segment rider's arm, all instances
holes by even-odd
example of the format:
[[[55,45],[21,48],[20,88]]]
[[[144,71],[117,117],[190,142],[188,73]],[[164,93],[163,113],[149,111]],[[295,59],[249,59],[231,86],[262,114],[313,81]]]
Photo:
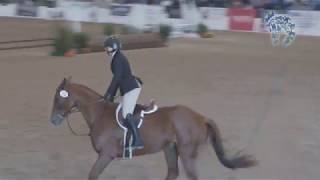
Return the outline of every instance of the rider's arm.
[[[121,61],[118,61],[119,59],[114,62],[115,63],[113,68],[113,74],[114,72],[113,78],[111,82],[107,91],[106,96],[110,96],[112,98],[115,96],[117,91],[119,87],[122,74],[123,69],[121,63]]]

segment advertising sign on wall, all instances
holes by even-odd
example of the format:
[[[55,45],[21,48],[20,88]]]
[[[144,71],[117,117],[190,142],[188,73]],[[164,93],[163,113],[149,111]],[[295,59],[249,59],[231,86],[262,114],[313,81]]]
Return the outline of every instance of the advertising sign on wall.
[[[228,8],[229,22],[229,29],[232,30],[238,30],[251,31],[253,30],[254,20],[256,16],[256,11],[255,9],[247,8],[230,8],[229,10]]]
[[[27,16],[36,17],[37,15],[37,6],[32,2],[34,1],[28,0],[24,0],[22,1],[21,1],[17,4],[16,9],[16,15],[21,16]]]
[[[128,16],[131,10],[131,6],[125,5],[111,5],[110,9],[111,13],[111,15],[116,16]]]

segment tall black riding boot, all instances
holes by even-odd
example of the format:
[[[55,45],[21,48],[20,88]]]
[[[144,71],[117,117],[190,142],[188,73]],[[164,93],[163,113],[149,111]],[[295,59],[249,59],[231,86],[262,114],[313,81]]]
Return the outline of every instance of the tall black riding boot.
[[[128,127],[131,132],[133,136],[132,149],[142,149],[144,146],[142,139],[141,139],[139,131],[136,125],[134,116],[132,114],[128,114],[126,118],[126,119],[128,126]]]

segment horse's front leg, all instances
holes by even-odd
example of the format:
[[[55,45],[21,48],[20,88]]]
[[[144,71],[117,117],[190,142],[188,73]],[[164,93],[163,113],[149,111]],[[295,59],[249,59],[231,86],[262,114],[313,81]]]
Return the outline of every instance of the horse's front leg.
[[[90,172],[89,177],[88,179],[91,180],[97,180],[99,176],[108,165],[113,159],[109,154],[104,153],[100,153],[98,158],[92,168]]]
[[[272,37],[271,35],[272,39],[272,45],[275,46],[279,45],[280,41],[281,33],[276,31],[274,32],[272,32]]]

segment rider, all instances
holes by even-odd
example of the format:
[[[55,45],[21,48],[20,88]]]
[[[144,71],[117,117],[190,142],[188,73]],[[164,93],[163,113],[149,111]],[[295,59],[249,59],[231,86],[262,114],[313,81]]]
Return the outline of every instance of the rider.
[[[119,40],[115,37],[108,37],[104,42],[104,47],[108,55],[112,57],[111,64],[111,70],[113,74],[113,78],[111,83],[104,96],[105,100],[112,102],[114,101],[114,97],[118,89],[120,88],[120,92],[121,96],[123,96],[121,104],[122,104],[122,115],[126,120],[128,128],[131,132],[133,136],[132,149],[140,149],[144,147],[143,143],[140,136],[138,129],[135,122],[135,118],[133,114],[139,96],[141,91],[141,87],[142,83],[140,79],[134,76],[131,70],[130,65],[126,57],[121,51],[121,44]]]

